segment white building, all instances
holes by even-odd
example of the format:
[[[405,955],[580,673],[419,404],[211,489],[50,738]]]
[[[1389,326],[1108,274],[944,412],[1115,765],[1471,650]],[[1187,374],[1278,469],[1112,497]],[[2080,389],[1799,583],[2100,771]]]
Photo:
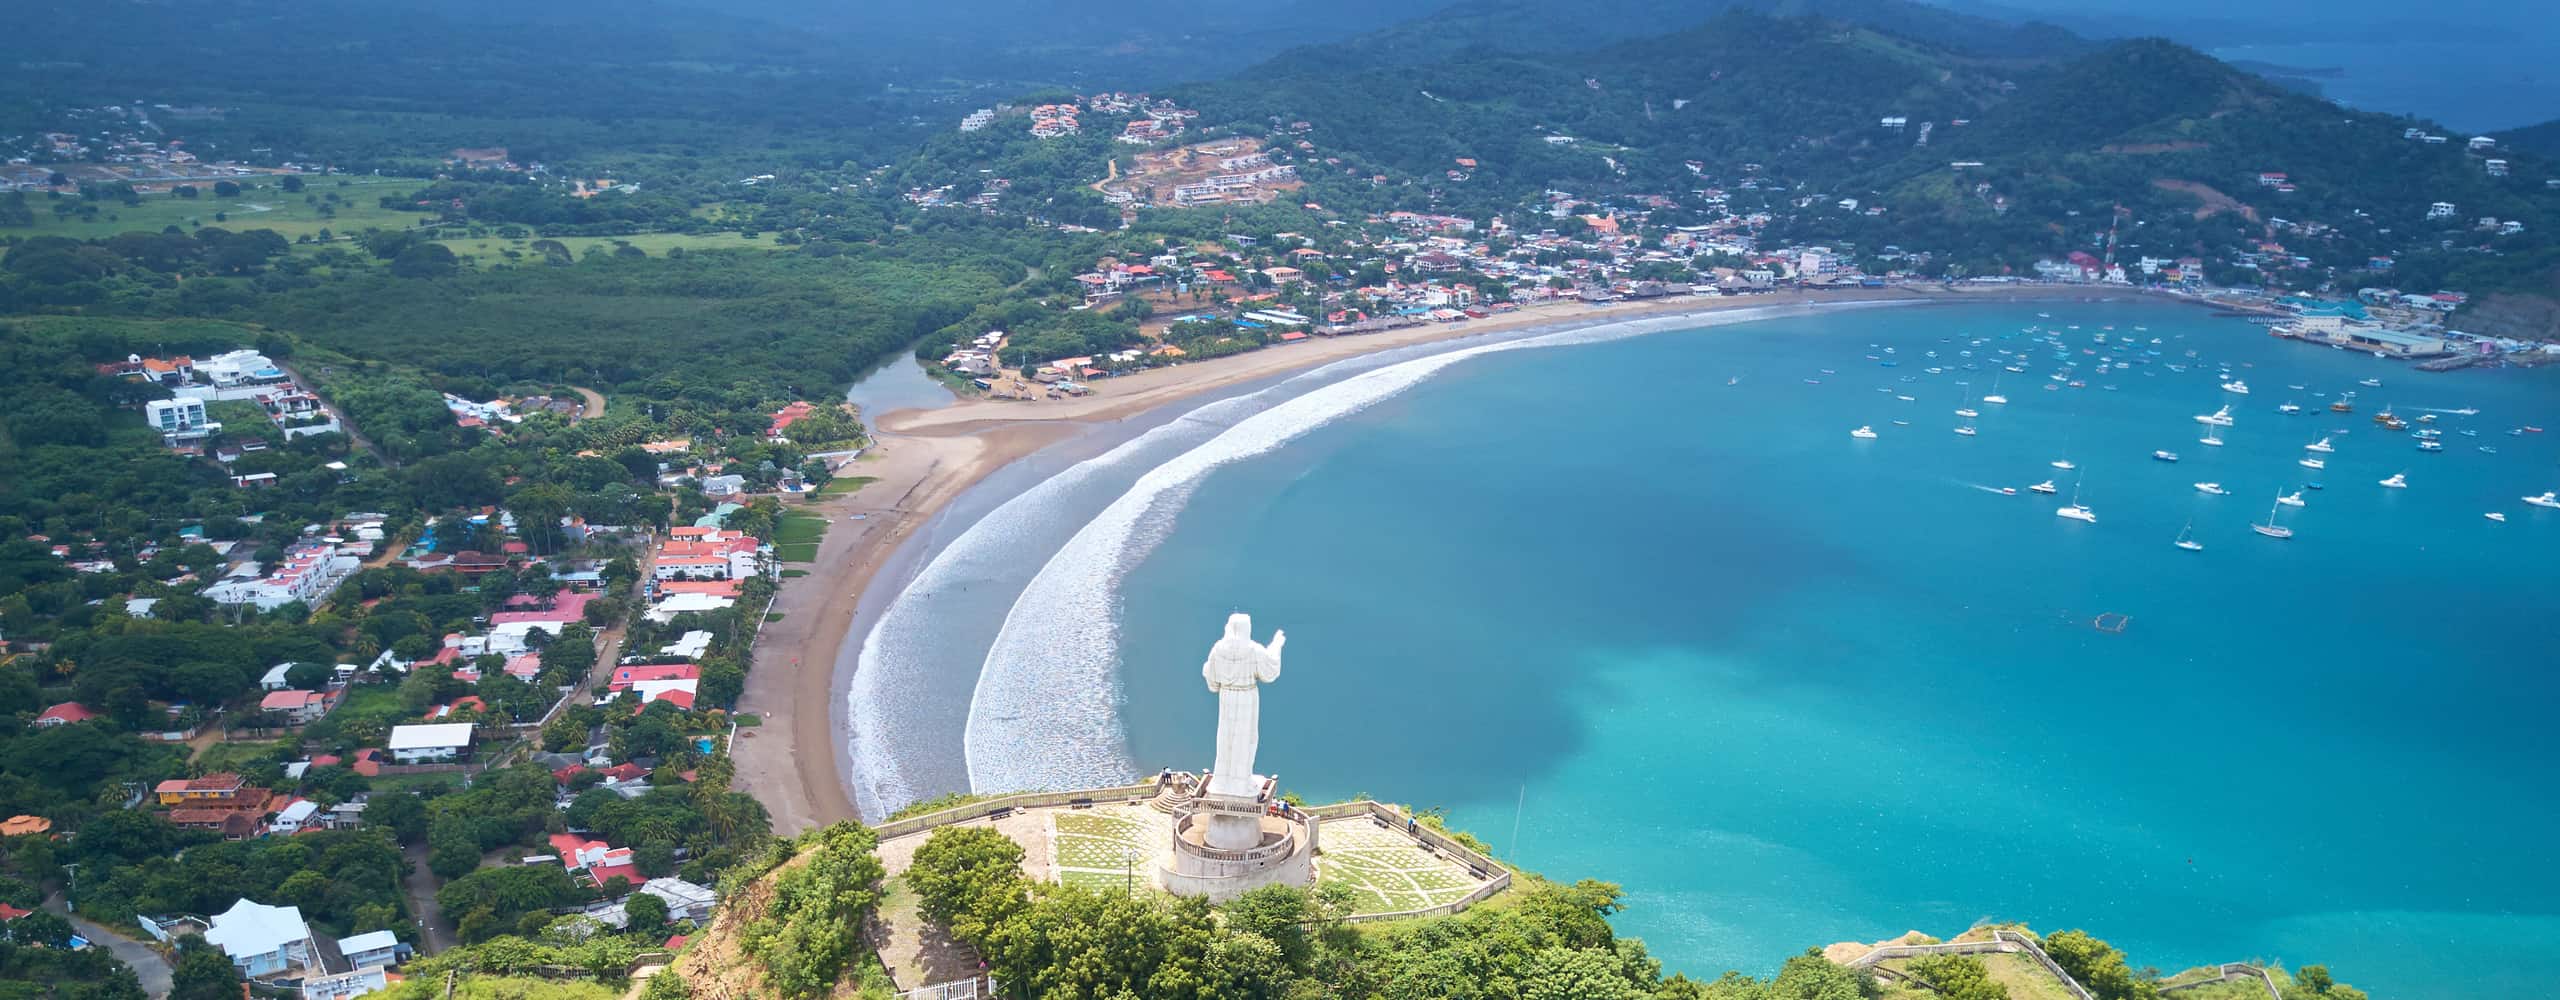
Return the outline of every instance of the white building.
[[[317,804],[308,800],[298,800],[283,809],[269,825],[269,831],[276,834],[287,835],[297,833],[311,825],[319,810]]]
[[[394,726],[387,742],[394,761],[401,764],[453,761],[466,753],[471,743],[474,723],[444,723]]]
[[[309,929],[296,906],[268,906],[242,898],[224,913],[213,916],[203,937],[230,958],[246,977],[266,977],[282,973],[294,966],[310,963],[313,952]]]
[[[194,365],[195,372],[209,380],[218,388],[273,384],[289,381],[291,377],[267,357],[253,350],[241,349],[197,361]]]
[[[717,595],[693,593],[672,594],[651,608],[646,614],[650,620],[663,624],[672,621],[676,615],[691,612],[709,612],[727,608],[736,604],[734,599]]]
[[[205,437],[220,430],[220,425],[208,420],[204,400],[184,397],[149,401],[145,406],[147,424],[170,440]]]
[[[273,572],[257,574],[254,563],[241,564],[247,572],[236,573],[203,590],[203,596],[220,604],[253,604],[261,611],[271,611],[290,602],[316,603],[361,568],[360,558],[340,551],[335,545],[298,546]]]
[[[302,987],[302,1000],[347,1000],[387,989],[389,984],[386,967],[375,966],[344,974],[314,977],[305,980]]]
[[[337,940],[338,949],[351,966],[360,969],[397,964],[402,947],[391,930],[378,930]]]

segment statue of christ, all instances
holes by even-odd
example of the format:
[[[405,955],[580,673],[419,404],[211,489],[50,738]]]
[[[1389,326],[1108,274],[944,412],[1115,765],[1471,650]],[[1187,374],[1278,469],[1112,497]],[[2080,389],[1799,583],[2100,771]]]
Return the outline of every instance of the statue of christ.
[[[1258,742],[1258,684],[1273,682],[1280,674],[1285,632],[1276,631],[1267,647],[1251,637],[1251,619],[1246,613],[1230,614],[1223,637],[1215,643],[1201,671],[1209,689],[1218,696],[1218,720],[1216,752],[1208,794],[1249,798],[1258,797],[1260,781],[1252,773]]]

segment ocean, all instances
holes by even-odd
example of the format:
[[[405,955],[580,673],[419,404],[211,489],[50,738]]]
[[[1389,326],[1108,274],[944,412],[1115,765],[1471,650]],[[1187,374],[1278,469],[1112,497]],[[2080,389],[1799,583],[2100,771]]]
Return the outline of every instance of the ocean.
[[[1261,768],[1312,802],[1364,794],[1446,812],[1506,857],[1551,877],[1619,882],[1629,907],[1614,922],[1676,970],[1765,972],[1804,947],[1918,930],[1947,936],[1984,917],[2090,930],[2163,971],[2228,959],[2322,962],[2379,996],[2419,999],[2534,994],[2541,959],[2560,957],[2559,875],[2535,863],[2560,812],[2550,712],[2560,691],[2546,620],[2560,514],[2518,500],[2560,486],[2560,436],[2507,431],[2560,422],[2560,371],[2426,375],[2362,355],[2293,344],[2195,308],[2125,300],[1830,310],[1632,336],[1583,335],[1416,351],[1281,381],[1136,429],[949,525],[871,632],[854,685],[856,789],[867,809],[964,784],[992,791],[1205,765],[1214,721],[1197,665],[1231,609],[1290,632],[1285,674],[1264,690]],[[2440,410],[2441,454],[2370,422],[2385,404],[2407,418]],[[1952,410],[1991,391],[1998,349],[2025,352],[1967,438]],[[2258,536],[2275,496],[2312,482],[2285,542]],[[931,706],[971,680],[963,739],[905,722],[964,714]],[[2227,403],[2236,422],[2209,448],[2192,417]],[[2295,464],[2321,435],[2335,436],[2325,471]],[[2065,460],[2095,525],[2054,516],[2076,485]],[[2343,391],[2358,392],[2352,416],[2324,410]],[[2044,388],[2067,363],[2083,388]],[[2021,329],[2060,330],[2068,355]],[[2255,391],[2219,389],[2224,364]],[[2200,553],[2169,544],[2191,523]]]

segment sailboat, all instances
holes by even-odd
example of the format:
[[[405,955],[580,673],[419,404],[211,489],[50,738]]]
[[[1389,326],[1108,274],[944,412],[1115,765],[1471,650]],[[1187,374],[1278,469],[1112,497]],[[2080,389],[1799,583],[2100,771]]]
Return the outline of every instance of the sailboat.
[[[1954,429],[1954,433],[1965,436],[1975,436],[1977,432],[1971,417],[1967,417],[1964,423]]]
[[[2294,536],[2294,529],[2276,523],[2277,512],[2281,509],[2281,502],[2271,505],[2269,519],[2265,524],[2251,524],[2252,530],[2271,538],[2288,539]]]
[[[1967,405],[1954,410],[1955,415],[1970,419],[1980,416],[1978,411]],[[1969,387],[1969,383],[1959,382],[1960,390]],[[1960,402],[1965,394],[1960,392]]]
[[[2331,436],[2325,436],[2317,442],[2305,446],[2305,450],[2320,453],[2329,453],[2334,452]]]
[[[1999,375],[1995,372],[1995,380],[1992,393],[1982,397],[1981,402],[1988,404],[2000,405],[2008,402],[2008,398],[1998,392]],[[2009,370],[2019,370],[2013,368]]]
[[[2200,441],[2203,445],[2219,447],[2225,444],[2224,440],[2218,436],[2215,424],[2207,423],[2204,428]]]
[[[2055,511],[2058,516],[2094,524],[2098,521],[2093,512],[2086,506],[2080,502],[2080,483],[2075,479],[2074,497],[2071,504]]]
[[[2174,543],[2176,547],[2189,551],[2202,551],[2203,545],[2192,538],[2192,518],[2181,531]]]

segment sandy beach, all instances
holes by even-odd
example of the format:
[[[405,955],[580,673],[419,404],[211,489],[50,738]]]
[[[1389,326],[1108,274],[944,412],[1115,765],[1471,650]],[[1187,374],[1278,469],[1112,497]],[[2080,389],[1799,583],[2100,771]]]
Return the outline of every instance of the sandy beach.
[[[739,710],[760,717],[761,726],[741,729],[735,752],[738,784],[766,805],[778,836],[857,817],[839,761],[847,742],[842,718],[848,678],[834,676],[864,592],[901,544],[947,503],[997,469],[1094,426],[1252,381],[1396,347],[1535,327],[1593,324],[1631,318],[1786,305],[1888,301],[1986,301],[2126,294],[2128,289],[1993,288],[1976,291],[1853,288],[1717,298],[1692,297],[1595,305],[1562,302],[1469,322],[1431,325],[1353,337],[1327,338],[1099,381],[1090,397],[1033,401],[964,400],[934,409],[864,415],[875,436],[868,454],[840,474],[877,479],[853,493],[817,500],[807,508],[828,517],[831,527],[806,577],[787,579],[772,610],[783,617],[764,626]]]

